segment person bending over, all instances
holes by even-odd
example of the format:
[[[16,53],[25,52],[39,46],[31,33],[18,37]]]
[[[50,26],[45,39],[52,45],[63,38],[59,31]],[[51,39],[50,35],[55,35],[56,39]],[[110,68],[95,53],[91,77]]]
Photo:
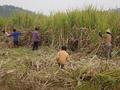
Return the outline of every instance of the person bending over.
[[[65,64],[67,63],[69,59],[69,54],[65,51],[67,50],[66,46],[62,46],[61,50],[57,53],[56,59],[58,64],[61,69],[63,69]]]

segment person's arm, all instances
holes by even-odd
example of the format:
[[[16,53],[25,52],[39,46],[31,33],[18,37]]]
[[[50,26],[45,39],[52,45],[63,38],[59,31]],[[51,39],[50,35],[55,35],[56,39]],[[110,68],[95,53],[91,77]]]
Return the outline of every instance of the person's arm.
[[[59,58],[59,52],[58,52],[55,58],[56,60],[57,62]]]
[[[5,32],[6,36],[9,37],[11,35],[7,32]]]
[[[70,59],[69,53],[67,56],[67,61],[71,60]]]
[[[10,33],[9,36],[13,36],[13,33]]]
[[[19,32],[18,31],[18,35],[21,35],[23,33]]]
[[[38,32],[37,35],[38,40],[40,40],[40,36]]]

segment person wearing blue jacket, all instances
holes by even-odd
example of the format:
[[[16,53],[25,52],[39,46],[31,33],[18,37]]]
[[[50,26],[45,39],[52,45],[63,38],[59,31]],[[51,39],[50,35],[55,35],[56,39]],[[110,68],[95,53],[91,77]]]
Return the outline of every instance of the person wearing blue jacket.
[[[10,36],[12,36],[14,47],[18,47],[19,45],[19,38],[21,34],[21,33],[16,31],[16,29],[13,29],[13,31]]]

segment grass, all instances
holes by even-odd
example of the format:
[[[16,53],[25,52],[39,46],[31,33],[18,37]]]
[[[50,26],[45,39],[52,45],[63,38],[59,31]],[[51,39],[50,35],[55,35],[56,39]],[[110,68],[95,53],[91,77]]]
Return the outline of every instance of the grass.
[[[119,90],[120,72],[119,60],[116,60],[116,58],[113,58],[113,60],[107,61],[101,60],[95,56],[94,55],[90,55],[84,56],[79,59],[76,59],[75,56],[80,54],[75,53],[71,53],[71,59],[69,63],[65,66],[65,70],[60,70],[54,58],[55,57],[57,50],[46,47],[42,47],[37,51],[33,52],[30,48],[26,48],[20,47],[21,48],[11,49],[5,49],[0,51],[0,77],[1,79],[0,84],[0,88],[4,88],[4,90],[57,90],[68,90],[97,90],[103,88],[107,90],[110,88],[114,88],[110,90]]]

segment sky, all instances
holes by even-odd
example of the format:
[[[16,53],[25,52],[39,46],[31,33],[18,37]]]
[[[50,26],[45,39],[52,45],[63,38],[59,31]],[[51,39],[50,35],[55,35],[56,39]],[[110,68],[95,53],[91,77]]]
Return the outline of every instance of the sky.
[[[23,8],[24,9],[30,10],[32,11],[41,13],[46,14],[50,14],[51,12],[55,13],[53,12],[62,11],[71,10],[75,9],[79,9],[81,10],[86,8],[90,5],[91,5],[97,8],[97,9],[108,10],[106,9],[111,9],[120,8],[120,0],[0,0],[0,5],[12,5]]]

